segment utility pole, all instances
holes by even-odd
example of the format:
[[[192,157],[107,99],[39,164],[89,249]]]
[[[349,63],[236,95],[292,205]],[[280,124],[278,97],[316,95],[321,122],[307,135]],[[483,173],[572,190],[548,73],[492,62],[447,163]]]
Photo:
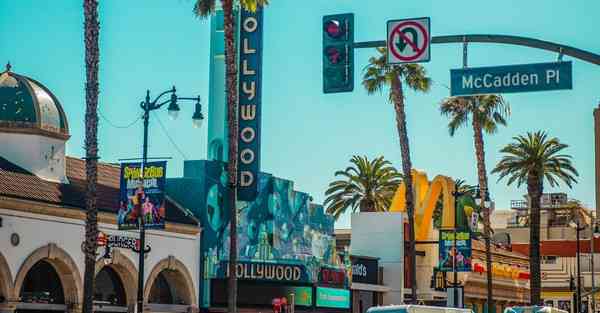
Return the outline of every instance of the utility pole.
[[[595,211],[596,213],[596,217],[600,217],[600,101],[598,107],[594,109],[593,113],[594,119],[595,148],[595,193],[596,207]]]

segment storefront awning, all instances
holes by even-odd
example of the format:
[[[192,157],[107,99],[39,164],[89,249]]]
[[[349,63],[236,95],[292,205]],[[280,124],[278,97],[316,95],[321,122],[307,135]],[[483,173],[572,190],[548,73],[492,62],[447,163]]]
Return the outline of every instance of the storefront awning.
[[[386,286],[380,285],[371,284],[359,283],[352,283],[351,285],[351,289],[354,290],[363,290],[368,291],[383,292],[387,292],[391,291],[391,288]]]

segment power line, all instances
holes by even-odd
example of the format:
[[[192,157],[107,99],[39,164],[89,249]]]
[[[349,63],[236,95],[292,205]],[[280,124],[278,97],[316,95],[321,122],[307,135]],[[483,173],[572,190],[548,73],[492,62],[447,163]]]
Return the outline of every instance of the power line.
[[[105,121],[111,126],[115,128],[122,129],[130,128],[131,127],[137,123],[141,118],[141,115],[136,119],[132,122],[128,124],[125,126],[121,126],[117,125],[111,121],[99,110],[98,111],[98,112],[101,118]]]
[[[169,134],[159,117],[155,112],[152,112],[158,121],[159,124],[164,133],[167,137],[171,143],[182,157],[183,157],[184,160],[188,160],[187,156],[183,152],[175,142],[171,136]]]

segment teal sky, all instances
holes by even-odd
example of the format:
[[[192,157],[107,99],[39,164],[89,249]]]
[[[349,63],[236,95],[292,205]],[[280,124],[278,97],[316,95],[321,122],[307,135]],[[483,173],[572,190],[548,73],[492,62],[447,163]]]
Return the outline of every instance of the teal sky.
[[[433,36],[471,33],[519,35],[565,44],[600,54],[598,23],[600,19],[600,1],[390,1],[361,1],[355,0],[305,1],[273,0],[265,15],[262,136],[262,170],[295,181],[295,189],[309,192],[318,201],[323,201],[323,194],[335,171],[346,167],[351,155],[384,156],[400,168],[400,154],[393,110],[385,95],[368,96],[359,83],[361,71],[374,49],[361,49],[355,52],[356,84],[354,93],[323,95],[321,84],[321,19],[324,14],[355,12],[355,41],[382,40],[386,37],[386,20],[430,15]],[[100,3],[100,111],[99,142],[102,161],[115,162],[120,158],[141,157],[142,123],[123,129],[110,125],[125,126],[140,117],[139,103],[149,88],[154,95],[176,84],[179,96],[200,96],[208,100],[209,23],[192,16],[193,0],[164,1],[154,0],[119,1],[109,0]],[[0,0],[0,62],[11,61],[14,71],[42,81],[60,99],[69,119],[71,135],[67,150],[69,155],[82,156],[84,152],[84,88],[85,78],[82,1]],[[489,171],[500,158],[499,149],[516,135],[540,129],[570,145],[568,149],[581,176],[573,190],[559,189],[591,206],[594,202],[593,109],[600,102],[600,67],[573,59],[573,90],[505,95],[513,109],[508,126],[492,137],[486,137],[486,159]],[[406,97],[409,135],[413,165],[432,176],[442,174],[477,183],[471,129],[462,129],[452,138],[447,134],[447,121],[439,115],[439,101],[449,95],[449,69],[462,67],[462,45],[432,45],[432,60],[425,65],[435,84],[427,95],[408,93]],[[184,159],[201,159],[206,157],[206,128],[194,129],[191,122],[193,104],[183,104],[179,119],[172,122],[164,111],[151,116],[150,137],[150,156],[173,157],[169,164],[169,176],[181,176]],[[469,67],[556,61],[557,54],[523,47],[471,43],[469,50]],[[490,176],[491,193],[498,209],[507,209],[511,199],[520,199],[526,190],[496,182],[497,176]],[[347,227],[350,219],[345,215],[336,226]],[[159,125],[159,118],[166,130]]]

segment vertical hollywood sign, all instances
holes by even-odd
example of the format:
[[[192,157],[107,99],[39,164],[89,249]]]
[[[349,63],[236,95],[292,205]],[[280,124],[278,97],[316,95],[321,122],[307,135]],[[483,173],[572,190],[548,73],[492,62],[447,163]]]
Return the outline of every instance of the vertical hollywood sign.
[[[251,12],[241,9],[239,51],[240,51],[239,62],[240,73],[239,78],[239,105],[238,120],[239,126],[238,147],[238,200],[245,201],[254,201],[258,192],[258,173],[260,169],[260,133],[261,99],[262,47],[263,25],[263,13],[260,8],[255,12]]]

